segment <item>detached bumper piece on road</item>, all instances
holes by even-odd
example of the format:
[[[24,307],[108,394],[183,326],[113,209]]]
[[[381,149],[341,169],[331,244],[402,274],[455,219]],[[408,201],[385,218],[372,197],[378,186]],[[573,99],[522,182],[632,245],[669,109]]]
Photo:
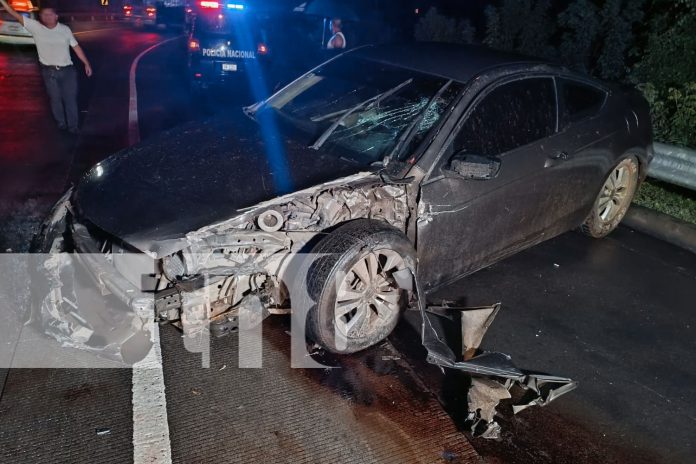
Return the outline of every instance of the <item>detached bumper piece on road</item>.
[[[576,382],[569,378],[526,372],[516,367],[509,355],[497,352],[480,352],[479,346],[486,332],[500,309],[500,304],[479,308],[460,308],[444,306],[428,307],[420,303],[422,319],[422,342],[428,353],[428,362],[446,368],[460,370],[473,376],[468,398],[469,414],[467,420],[471,427],[472,435],[495,439],[500,437],[500,426],[494,419],[499,401],[512,398],[511,390],[520,389],[524,391],[521,402],[513,406],[514,415],[531,406],[543,406],[578,387]],[[460,321],[462,345],[461,356],[455,354],[446,342],[448,332],[442,322]]]

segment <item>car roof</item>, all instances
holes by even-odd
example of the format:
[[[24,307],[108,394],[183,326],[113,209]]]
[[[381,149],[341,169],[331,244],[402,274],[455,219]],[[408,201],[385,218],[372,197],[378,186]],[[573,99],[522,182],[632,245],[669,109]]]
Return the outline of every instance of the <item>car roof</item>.
[[[525,65],[531,68],[541,65],[553,65],[550,62],[537,58],[494,50],[483,46],[425,42],[387,45],[370,45],[356,49],[351,54],[365,59],[408,69],[465,83],[484,72],[496,68],[512,66],[524,69]]]

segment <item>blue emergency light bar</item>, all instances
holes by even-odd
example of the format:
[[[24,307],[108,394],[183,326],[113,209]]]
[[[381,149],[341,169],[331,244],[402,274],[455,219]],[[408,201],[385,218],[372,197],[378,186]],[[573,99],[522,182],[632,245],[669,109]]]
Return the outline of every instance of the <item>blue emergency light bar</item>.
[[[243,4],[237,3],[228,3],[224,4],[216,0],[200,0],[199,4],[202,9],[208,9],[219,10],[224,6],[230,10],[244,11],[247,7]]]

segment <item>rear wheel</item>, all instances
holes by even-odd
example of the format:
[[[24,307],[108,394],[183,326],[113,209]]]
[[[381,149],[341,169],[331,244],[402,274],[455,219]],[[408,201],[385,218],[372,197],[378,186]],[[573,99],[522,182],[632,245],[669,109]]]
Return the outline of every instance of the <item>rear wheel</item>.
[[[402,309],[406,307],[410,298],[409,291],[404,284],[403,275],[410,275],[415,265],[415,253],[408,239],[399,231],[385,224],[359,219],[337,229],[322,240],[313,251],[314,257],[307,274],[308,294],[315,304],[309,311],[307,320],[308,336],[328,350],[339,353],[354,353],[374,345],[385,339],[396,326]]]
[[[633,199],[638,183],[638,164],[634,158],[626,158],[614,167],[605,182],[595,202],[592,211],[581,227],[582,232],[592,237],[599,238],[606,236],[616,228],[625,215]]]

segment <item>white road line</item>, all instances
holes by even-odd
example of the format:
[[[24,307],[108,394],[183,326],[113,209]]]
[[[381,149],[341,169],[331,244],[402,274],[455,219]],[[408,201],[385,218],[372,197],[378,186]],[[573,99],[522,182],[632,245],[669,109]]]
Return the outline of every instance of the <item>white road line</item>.
[[[134,365],[132,372],[133,458],[134,464],[172,464],[164,380],[158,323],[152,323],[153,347],[145,358]]]
[[[129,82],[130,82],[129,116],[128,133],[129,146],[136,144],[140,141],[139,121],[138,110],[138,99],[136,79],[137,67],[142,57],[159,46],[175,40],[178,40],[182,37],[175,37],[158,43],[150,47],[138,55],[132,63],[130,70]]]
[[[133,445],[134,464],[171,464],[171,442],[170,442],[160,340],[158,323],[151,324],[153,347],[145,358],[133,366],[132,375]],[[161,45],[180,38],[176,37],[156,44],[139,54],[133,62],[130,69],[129,133],[129,146],[138,143],[140,139],[138,120],[136,74],[140,59],[149,52]]]

